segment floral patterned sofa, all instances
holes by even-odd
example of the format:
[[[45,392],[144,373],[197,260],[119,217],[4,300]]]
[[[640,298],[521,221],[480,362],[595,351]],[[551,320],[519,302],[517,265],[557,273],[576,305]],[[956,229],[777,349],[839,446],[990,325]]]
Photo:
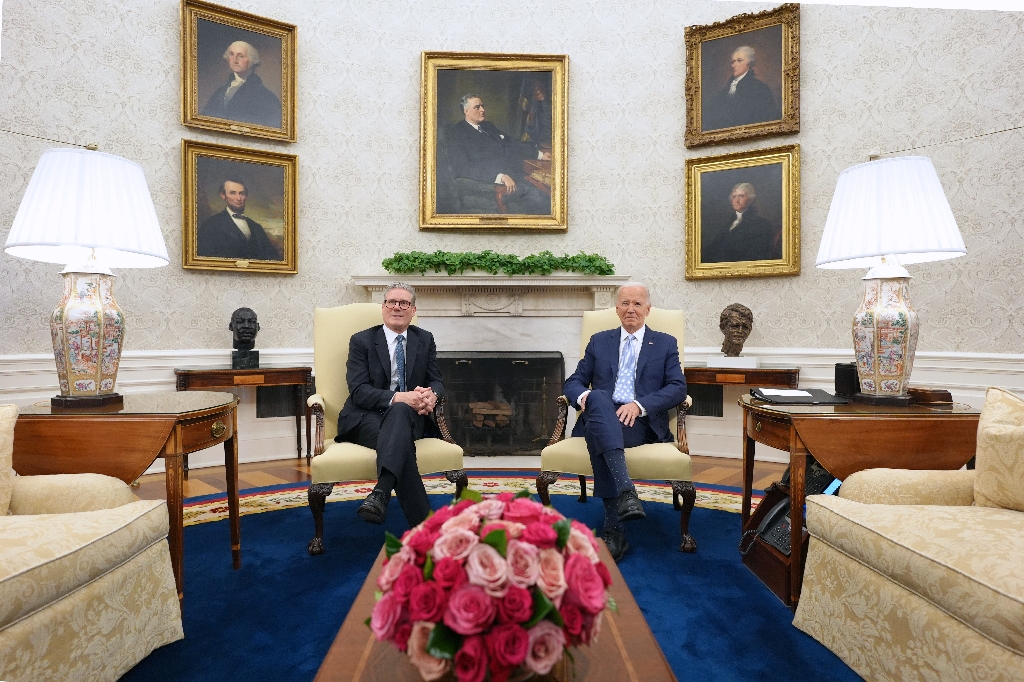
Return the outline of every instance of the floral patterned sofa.
[[[93,474],[16,477],[11,466],[16,406],[0,404],[0,681],[19,682],[116,680],[157,647],[183,638],[180,609],[173,577],[167,540],[168,516],[164,501],[136,501],[128,486],[115,478]]]
[[[1024,401],[1001,389],[989,388],[979,426],[975,470],[945,471],[868,470],[849,476],[837,496],[807,497],[807,526],[811,535],[802,590],[794,624],[829,648],[867,680],[982,680],[993,682],[1024,679]]]

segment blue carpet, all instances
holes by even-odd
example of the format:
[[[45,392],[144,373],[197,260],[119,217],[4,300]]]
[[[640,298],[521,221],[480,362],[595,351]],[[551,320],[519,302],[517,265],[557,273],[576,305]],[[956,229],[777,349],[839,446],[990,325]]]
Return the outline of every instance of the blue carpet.
[[[355,502],[328,503],[325,515],[325,554],[311,559],[305,549],[313,531],[310,513],[305,507],[241,517],[243,568],[232,571],[226,520],[185,528],[185,562],[184,640],[158,649],[121,679],[131,682],[307,681],[312,680],[382,544],[383,530],[357,520]],[[828,650],[792,626],[792,614],[741,564],[736,545],[740,532],[739,514],[697,508],[690,525],[699,545],[696,555],[679,554],[678,515],[669,505],[647,503],[648,518],[628,525],[631,550],[618,565],[678,679],[723,682],[754,680],[857,680],[861,679]],[[558,510],[595,528],[602,520],[602,506],[592,498],[584,506],[569,496],[555,495],[553,501]],[[385,528],[399,535],[404,529],[404,518],[393,499]],[[436,508],[450,498],[430,496]]]

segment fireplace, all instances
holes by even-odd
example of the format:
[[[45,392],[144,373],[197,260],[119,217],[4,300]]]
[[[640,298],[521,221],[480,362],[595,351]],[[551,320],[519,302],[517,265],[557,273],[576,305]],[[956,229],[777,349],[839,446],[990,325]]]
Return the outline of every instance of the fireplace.
[[[446,394],[445,414],[454,440],[465,449],[466,455],[538,455],[550,437],[557,417],[557,399],[564,383],[564,361],[561,352],[438,352],[438,359]]]

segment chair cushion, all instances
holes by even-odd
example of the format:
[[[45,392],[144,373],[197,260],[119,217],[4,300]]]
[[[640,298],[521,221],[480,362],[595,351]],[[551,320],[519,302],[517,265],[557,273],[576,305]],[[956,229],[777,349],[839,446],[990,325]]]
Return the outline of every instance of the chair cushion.
[[[114,509],[68,514],[9,516],[0,518],[0,629],[111,571],[168,535],[168,515],[165,501],[138,501]]]
[[[1020,557],[1024,555],[1024,514],[1008,510],[973,506],[969,507],[864,504],[832,496],[809,496],[807,500],[807,523],[810,534],[933,604],[968,627],[1019,654],[1024,654],[1024,572],[1019,571]]]
[[[625,449],[627,469],[631,478],[644,480],[687,481],[692,480],[691,460],[688,454],[681,453],[673,443],[653,443]],[[541,455],[541,470],[592,476],[593,471],[586,445],[585,439],[581,437],[573,437],[543,448]]]
[[[10,512],[14,515],[62,514],[109,509],[132,503],[136,499],[128,485],[119,479],[100,474],[84,473],[80,474],[57,474],[30,476],[20,476],[15,479],[10,502]]]
[[[377,478],[376,465],[376,454],[374,450],[352,443],[343,442],[330,444],[323,453],[313,458],[311,465],[311,483],[338,482],[360,480],[373,480]],[[463,451],[461,447],[436,438],[424,438],[416,441],[416,451],[417,465],[421,474],[425,474],[463,469]]]
[[[14,429],[18,414],[18,408],[14,405],[6,404],[0,406],[0,516],[7,515],[11,496],[14,476],[13,463],[13,443]]]
[[[1024,512],[1024,401],[1009,392],[993,387],[988,389],[978,428],[976,456],[975,501],[979,506],[1004,508]]]

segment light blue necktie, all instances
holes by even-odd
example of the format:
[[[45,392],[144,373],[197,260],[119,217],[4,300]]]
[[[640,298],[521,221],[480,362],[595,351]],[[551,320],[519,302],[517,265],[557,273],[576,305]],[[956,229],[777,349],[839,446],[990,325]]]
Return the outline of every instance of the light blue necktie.
[[[635,375],[636,363],[635,338],[631,333],[626,339],[621,353],[617,379],[612,397],[614,402],[618,404],[624,404],[632,402],[635,397]]]
[[[395,353],[396,365],[398,376],[398,388],[399,392],[406,392],[406,359],[404,347],[404,337],[399,335],[396,340],[396,348]]]

